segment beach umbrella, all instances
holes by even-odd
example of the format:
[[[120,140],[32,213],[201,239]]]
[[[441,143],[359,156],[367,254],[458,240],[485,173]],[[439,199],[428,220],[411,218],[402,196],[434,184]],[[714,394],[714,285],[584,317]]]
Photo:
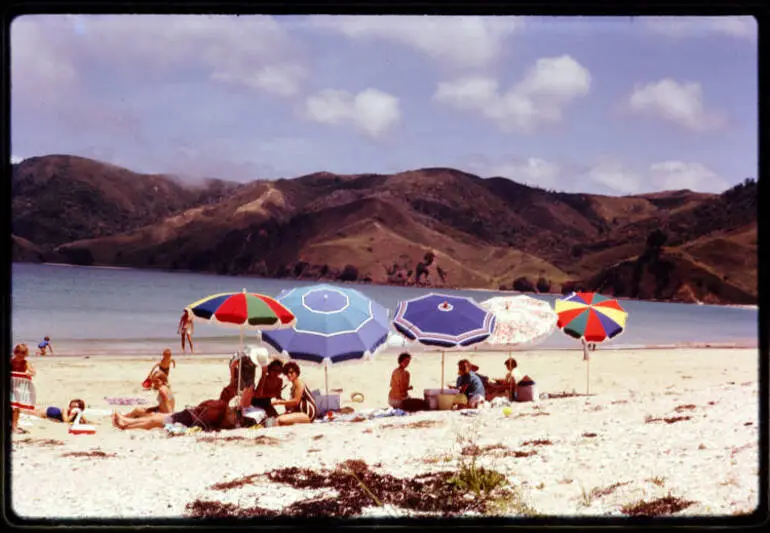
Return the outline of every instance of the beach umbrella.
[[[239,355],[243,348],[243,337],[245,329],[256,329],[260,330],[286,328],[291,327],[296,321],[294,314],[282,304],[272,297],[260,294],[250,293],[244,289],[240,292],[222,293],[211,295],[189,304],[186,308],[196,317],[214,324],[230,327],[240,328]],[[238,392],[240,396],[241,367],[239,363]]]
[[[494,297],[486,300],[481,305],[495,314],[496,323],[493,333],[482,343],[477,344],[476,347],[490,347],[507,350],[509,358],[511,350],[532,346],[546,339],[555,331],[558,317],[548,302],[524,295]],[[510,388],[507,393],[512,394]]]
[[[615,299],[611,299],[594,292],[574,292],[563,299],[557,299],[555,303],[555,311],[558,317],[557,326],[569,336],[581,340],[583,347],[584,359],[587,364],[586,380],[588,393],[589,388],[590,358],[588,348],[588,343],[601,343],[613,338],[620,334],[625,328],[627,313]]]
[[[435,293],[430,294],[398,303],[392,324],[397,331],[409,339],[425,345],[439,348],[442,354],[441,375],[441,388],[444,384],[445,351],[461,349],[483,341],[490,336],[495,326],[494,314],[481,306],[471,298]]]
[[[386,342],[389,330],[389,314],[387,309],[355,289],[338,287],[326,284],[281,291],[277,300],[292,310],[296,317],[296,324],[289,329],[261,332],[261,338],[285,357],[323,365],[325,376],[325,389],[328,396],[328,366],[348,361],[371,359],[378,348]]]
[[[482,344],[499,346],[510,350],[539,343],[551,335],[556,329],[558,317],[548,302],[524,295],[494,297],[482,302],[481,306],[495,314],[496,324],[493,332]]]

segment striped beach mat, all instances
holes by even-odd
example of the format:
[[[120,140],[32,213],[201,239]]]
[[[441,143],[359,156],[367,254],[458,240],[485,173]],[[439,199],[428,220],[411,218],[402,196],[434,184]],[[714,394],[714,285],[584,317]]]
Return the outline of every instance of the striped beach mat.
[[[35,387],[30,376],[25,373],[16,372],[12,372],[11,381],[11,406],[15,408],[30,410],[34,409],[36,398]]]

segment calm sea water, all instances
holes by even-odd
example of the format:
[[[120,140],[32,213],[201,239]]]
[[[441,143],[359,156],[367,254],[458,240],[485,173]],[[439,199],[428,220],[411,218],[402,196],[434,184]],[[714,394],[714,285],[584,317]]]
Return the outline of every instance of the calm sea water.
[[[12,342],[25,342],[36,346],[44,335],[49,335],[55,347],[66,346],[59,352],[71,353],[80,349],[88,353],[88,346],[125,347],[127,351],[154,353],[166,345],[178,347],[177,324],[182,309],[190,303],[213,293],[245,290],[275,296],[283,289],[315,284],[311,282],[174,272],[16,263],[12,265]],[[756,343],[758,336],[758,310],[715,306],[621,300],[629,315],[626,332],[609,343],[617,347],[678,344],[697,342],[728,343]],[[428,289],[361,284],[356,288],[392,311],[399,301],[432,292]],[[196,321],[194,339],[202,344],[230,346],[238,331]],[[577,343],[558,330],[538,348],[575,348]],[[508,293],[470,290],[441,290],[447,293],[473,297],[478,301]],[[556,295],[536,295],[540,299],[553,303]],[[247,341],[254,343],[254,333],[247,333]]]

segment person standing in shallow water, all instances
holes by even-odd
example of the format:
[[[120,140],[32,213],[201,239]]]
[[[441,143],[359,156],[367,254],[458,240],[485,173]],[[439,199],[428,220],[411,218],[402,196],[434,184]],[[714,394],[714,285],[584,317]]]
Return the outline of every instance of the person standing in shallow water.
[[[187,309],[184,309],[179,321],[178,328],[178,332],[181,337],[181,346],[184,354],[185,352],[185,340],[189,345],[190,349],[190,353],[194,353],[192,338],[193,328],[193,323],[192,312]]]

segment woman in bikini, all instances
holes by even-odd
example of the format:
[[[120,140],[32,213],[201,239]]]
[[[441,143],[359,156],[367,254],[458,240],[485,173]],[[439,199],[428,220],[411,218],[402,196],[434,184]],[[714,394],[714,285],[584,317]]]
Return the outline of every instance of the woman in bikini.
[[[161,370],[156,370],[151,376],[152,389],[159,391],[157,397],[158,405],[147,408],[138,407],[123,416],[130,418],[139,418],[148,414],[157,413],[169,414],[173,412],[175,405],[174,397],[169,384],[167,374]]]
[[[314,399],[307,386],[303,381],[299,379],[300,371],[299,367],[295,362],[291,361],[282,366],[286,375],[292,386],[290,399],[286,400],[274,398],[271,402],[273,406],[279,405],[283,405],[286,410],[285,414],[278,416],[276,422],[280,425],[289,425],[301,423],[310,423],[315,419],[317,411],[317,407]]]
[[[185,339],[189,344],[191,353],[194,353],[192,340],[193,326],[192,312],[187,309],[184,309],[179,321],[178,328],[178,333],[181,337],[181,346],[184,354],[185,352]]]

